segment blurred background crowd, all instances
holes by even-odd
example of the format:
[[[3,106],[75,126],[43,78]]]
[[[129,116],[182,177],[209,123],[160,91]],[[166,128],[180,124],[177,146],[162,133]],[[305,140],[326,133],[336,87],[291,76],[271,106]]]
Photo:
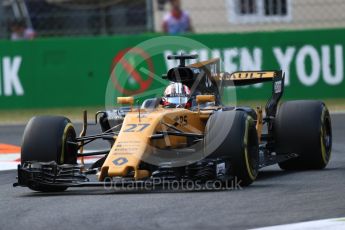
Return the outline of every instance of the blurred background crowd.
[[[0,0],[0,38],[16,40],[25,39],[33,39],[37,37],[82,36],[92,36],[151,33],[163,33],[175,34],[188,33],[216,33],[258,31],[333,28],[343,28],[345,24],[345,0],[212,0],[95,0]]]

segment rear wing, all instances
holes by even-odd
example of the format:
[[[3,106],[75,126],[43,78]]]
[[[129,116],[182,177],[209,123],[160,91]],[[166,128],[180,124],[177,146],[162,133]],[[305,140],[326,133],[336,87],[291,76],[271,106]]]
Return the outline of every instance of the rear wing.
[[[222,73],[215,77],[214,78],[218,86],[224,86],[222,87],[233,86],[241,86],[254,84],[266,82],[272,82],[272,95],[270,99],[267,103],[265,108],[267,117],[274,117],[276,114],[277,108],[280,100],[283,95],[284,91],[284,86],[285,74],[280,70],[278,71],[243,71],[235,72],[231,74],[226,73]]]
[[[220,69],[220,58],[214,58],[209,60],[192,64],[186,67],[192,68],[196,68],[204,71],[209,79],[216,82],[218,86],[224,86],[222,87],[233,86],[241,86],[259,83],[272,81],[275,77],[279,77],[282,73],[281,71],[275,71],[271,70],[265,71],[239,71],[231,73],[231,74],[226,72],[221,74]]]

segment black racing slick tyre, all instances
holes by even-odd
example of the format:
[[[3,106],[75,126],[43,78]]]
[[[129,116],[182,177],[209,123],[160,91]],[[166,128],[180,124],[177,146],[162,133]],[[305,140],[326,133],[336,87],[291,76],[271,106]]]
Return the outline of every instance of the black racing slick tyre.
[[[284,162],[279,163],[280,168],[287,170],[297,170],[322,169],[326,167],[331,157],[332,141],[332,135],[331,120],[329,112],[324,103],[319,101],[305,101],[290,101],[282,104],[278,111],[275,122],[275,138],[276,142],[275,147],[277,154],[286,154],[293,153],[298,154],[298,158],[293,158]]]
[[[230,163],[230,174],[237,179],[241,186],[248,186],[255,180],[258,174],[259,162],[259,157],[258,138],[254,120],[247,113],[240,111],[220,111],[214,113],[209,119],[206,126],[205,137],[205,152],[206,154],[210,153],[209,158],[215,158],[228,159]]]
[[[75,142],[76,134],[75,130],[70,120],[64,117],[58,116],[38,116],[32,118],[28,123],[24,131],[21,152],[21,163],[30,162],[55,162],[60,165],[63,164],[77,164],[77,146],[67,143],[70,142]],[[32,184],[34,185],[28,187],[33,190],[46,192],[61,191],[68,189],[66,187],[40,186]]]

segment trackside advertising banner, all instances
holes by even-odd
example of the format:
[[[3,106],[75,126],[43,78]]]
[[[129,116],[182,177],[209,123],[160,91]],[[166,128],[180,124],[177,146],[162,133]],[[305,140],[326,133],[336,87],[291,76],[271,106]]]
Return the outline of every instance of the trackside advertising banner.
[[[59,39],[39,39],[32,41],[0,41],[0,109],[21,108],[39,108],[73,106],[102,106],[105,102],[105,94],[111,73],[115,74],[119,72],[114,81],[114,91],[121,91],[126,95],[135,94],[160,87],[165,84],[162,80],[152,80],[153,76],[159,77],[177,63],[165,60],[166,55],[178,52],[176,45],[163,44],[161,49],[152,56],[146,51],[144,46],[131,52],[129,60],[121,61],[126,52],[137,45],[161,36],[155,35]],[[188,50],[179,51],[198,53],[201,60],[217,57],[221,57],[223,70],[230,72],[241,70],[269,70],[282,69],[286,74],[286,84],[285,99],[320,99],[345,98],[344,62],[345,34],[345,29],[334,29],[330,30],[320,30],[285,32],[248,33],[238,34],[211,34],[189,35],[185,37],[202,44],[206,47],[200,46],[192,47]],[[237,92],[238,99],[253,100],[269,99],[272,85],[268,83],[239,88]],[[161,37],[162,41],[171,41],[172,37]],[[119,70],[113,71],[116,64]]]

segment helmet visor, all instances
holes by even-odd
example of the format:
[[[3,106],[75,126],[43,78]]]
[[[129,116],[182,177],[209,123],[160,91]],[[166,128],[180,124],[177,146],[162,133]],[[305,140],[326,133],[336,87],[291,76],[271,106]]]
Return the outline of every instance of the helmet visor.
[[[170,103],[175,104],[177,105],[186,104],[188,100],[188,97],[167,97],[166,100]]]

